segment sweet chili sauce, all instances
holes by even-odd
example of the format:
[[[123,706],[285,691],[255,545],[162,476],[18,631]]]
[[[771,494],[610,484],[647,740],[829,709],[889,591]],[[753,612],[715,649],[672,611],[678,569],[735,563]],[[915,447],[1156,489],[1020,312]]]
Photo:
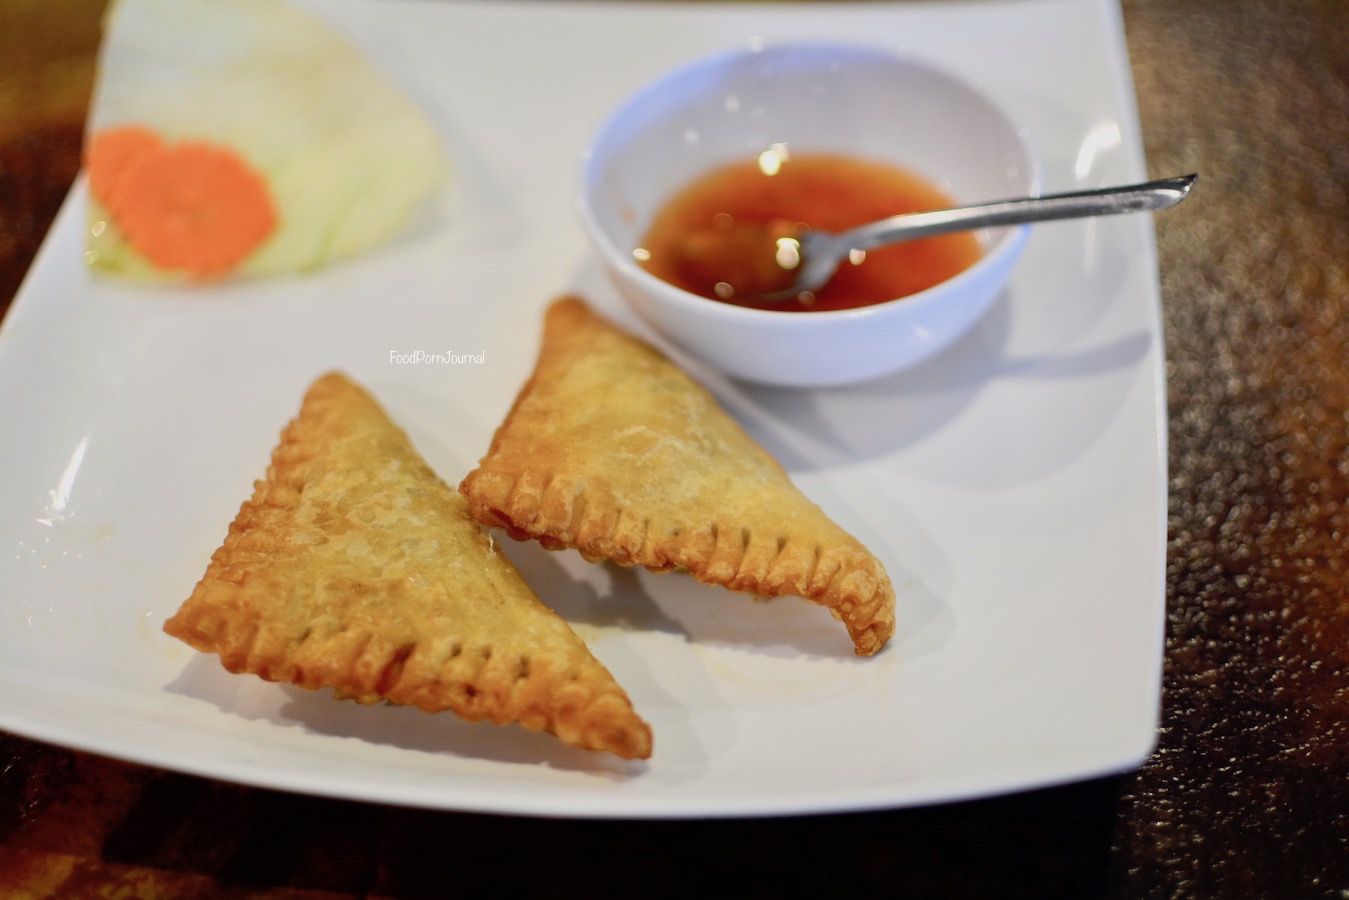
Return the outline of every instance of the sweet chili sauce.
[[[732,163],[701,176],[670,198],[658,212],[635,257],[654,275],[691,293],[733,304],[791,311],[829,311],[867,306],[916,293],[956,275],[978,260],[982,249],[973,234],[965,232],[896,244],[867,251],[859,261],[844,262],[828,285],[796,302],[760,304],[745,295],[790,285],[791,274],[774,261],[773,240],[804,226],[838,232],[897,214],[953,206],[951,199],[921,176],[886,163],[834,154],[789,155],[779,147],[757,157]]]

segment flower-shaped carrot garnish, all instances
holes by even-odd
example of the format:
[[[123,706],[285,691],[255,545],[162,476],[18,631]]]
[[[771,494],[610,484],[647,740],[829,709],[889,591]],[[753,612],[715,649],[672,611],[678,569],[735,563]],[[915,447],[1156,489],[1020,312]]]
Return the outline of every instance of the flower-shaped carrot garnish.
[[[87,157],[91,189],[134,249],[161,269],[179,270],[202,279],[223,276],[261,245],[277,226],[277,215],[265,181],[235,152],[226,147],[201,141],[165,142],[148,129],[138,126],[122,126],[95,133]]]

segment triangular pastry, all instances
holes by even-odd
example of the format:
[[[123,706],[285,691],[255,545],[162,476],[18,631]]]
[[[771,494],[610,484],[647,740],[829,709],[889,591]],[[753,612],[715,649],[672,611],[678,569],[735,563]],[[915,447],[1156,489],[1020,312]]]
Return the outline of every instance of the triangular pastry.
[[[581,299],[567,297],[549,306],[537,366],[495,435],[487,455],[460,485],[474,517],[517,538],[533,537],[550,549],[576,548],[589,560],[607,559],[660,571],[681,567],[701,581],[763,596],[800,595],[825,607],[845,624],[859,655],[872,655],[886,643],[894,628],[894,592],[881,562],[796,488],[776,460],[746,433],[707,391],[658,350],[598,317]]]
[[[200,650],[218,654],[227,669],[315,689],[325,687],[364,703],[385,701],[552,732],[570,744],[639,759],[651,755],[651,733],[613,677],[565,622],[543,604],[466,510],[466,502],[434,473],[367,392],[340,374],[327,374],[310,387],[299,415],[284,431],[265,478],[239,512],[197,587],[163,630]]]

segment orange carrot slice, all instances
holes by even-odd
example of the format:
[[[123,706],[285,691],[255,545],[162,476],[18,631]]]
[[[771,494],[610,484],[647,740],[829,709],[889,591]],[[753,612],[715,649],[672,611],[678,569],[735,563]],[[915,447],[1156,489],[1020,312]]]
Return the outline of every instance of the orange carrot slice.
[[[86,166],[93,195],[110,211],[117,203],[117,197],[128,173],[149,153],[162,148],[164,142],[155,132],[141,125],[127,125],[104,129],[92,135],[86,154]]]
[[[192,140],[145,151],[122,174],[113,193],[110,211],[135,249],[160,268],[184,271],[199,278],[219,277],[245,258],[274,232],[278,218],[265,182],[240,156],[228,148]]]

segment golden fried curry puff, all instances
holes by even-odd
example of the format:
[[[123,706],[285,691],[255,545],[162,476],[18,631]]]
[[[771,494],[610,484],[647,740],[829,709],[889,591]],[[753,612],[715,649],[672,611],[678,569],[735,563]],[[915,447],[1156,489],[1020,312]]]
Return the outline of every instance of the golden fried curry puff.
[[[537,366],[493,439],[488,454],[460,485],[475,519],[553,549],[575,548],[592,561],[603,559],[657,570],[684,569],[700,581],[762,596],[799,595],[825,607],[845,624],[859,655],[872,655],[886,643],[894,628],[894,593],[881,562],[796,488],[777,461],[756,443],[702,386],[658,350],[601,318],[582,300],[568,296],[548,308]]]
[[[365,391],[338,373],[318,379],[307,393],[299,416],[285,429],[265,477],[242,507],[192,595],[163,628],[202,652],[217,653],[226,669],[311,688],[333,687],[335,694],[369,704],[380,700],[552,732],[570,744],[639,759],[651,755],[651,733],[613,677],[562,619],[545,606],[467,512],[465,501],[429,468],[403,433]]]

